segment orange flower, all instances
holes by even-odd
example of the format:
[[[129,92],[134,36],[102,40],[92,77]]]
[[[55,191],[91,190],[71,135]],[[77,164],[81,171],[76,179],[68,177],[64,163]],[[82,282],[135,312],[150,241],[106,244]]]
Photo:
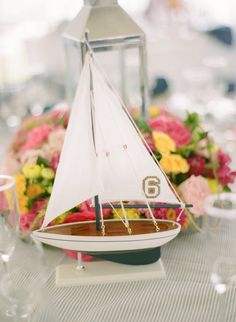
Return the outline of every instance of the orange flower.
[[[33,184],[29,185],[27,189],[26,194],[29,197],[33,197],[38,195],[44,192],[44,187],[43,189],[42,185],[38,184]]]
[[[175,210],[170,208],[170,209],[167,210],[166,218],[169,220],[171,220],[175,221],[176,219],[176,214]]]
[[[20,214],[24,214],[24,213],[28,212],[28,197],[23,194],[19,194],[21,195],[18,195],[18,202],[19,206]]]

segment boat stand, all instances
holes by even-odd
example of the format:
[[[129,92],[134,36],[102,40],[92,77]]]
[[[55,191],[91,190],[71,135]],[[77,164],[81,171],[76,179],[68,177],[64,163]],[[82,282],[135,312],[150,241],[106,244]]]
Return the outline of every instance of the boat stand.
[[[97,260],[83,263],[81,253],[78,253],[77,265],[76,263],[68,264],[64,264],[57,266],[56,271],[56,286],[60,287],[99,284],[112,283],[133,281],[148,280],[157,280],[161,279],[166,278],[165,270],[161,259],[154,263],[146,265],[129,265],[123,264],[107,261],[101,260]]]

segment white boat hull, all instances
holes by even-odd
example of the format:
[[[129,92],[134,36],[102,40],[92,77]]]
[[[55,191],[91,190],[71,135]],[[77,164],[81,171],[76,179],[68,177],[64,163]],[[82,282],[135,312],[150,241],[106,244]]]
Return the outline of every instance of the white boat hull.
[[[129,252],[148,249],[156,248],[161,246],[167,243],[176,237],[180,231],[181,227],[180,224],[171,221],[165,220],[158,220],[158,222],[162,222],[175,223],[176,228],[166,231],[161,231],[152,233],[133,235],[111,236],[90,236],[66,235],[54,233],[47,232],[51,227],[45,228],[44,230],[40,229],[33,232],[33,236],[37,239],[43,243],[59,248],[72,250],[80,252],[104,253],[125,252]],[[74,225],[70,224],[58,225],[53,227],[64,227],[68,225]],[[149,221],[149,219],[139,219],[145,221]],[[78,226],[78,222],[73,224]],[[85,224],[89,222],[84,222]]]

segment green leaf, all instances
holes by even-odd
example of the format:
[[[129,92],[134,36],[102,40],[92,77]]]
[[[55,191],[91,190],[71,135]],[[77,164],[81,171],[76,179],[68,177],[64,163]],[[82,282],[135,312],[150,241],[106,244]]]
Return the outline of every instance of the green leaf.
[[[195,112],[191,113],[188,112],[186,119],[184,120],[184,124],[192,131],[197,127],[198,127],[200,122],[198,113]]]
[[[39,198],[46,198],[50,196],[48,192],[46,191],[42,193],[32,197],[28,200],[28,208],[30,209],[32,208],[35,201]]]
[[[141,119],[140,119],[136,121],[136,123],[139,129],[144,132],[151,133],[152,133],[152,130],[145,120]]]
[[[229,186],[224,186],[223,189],[224,192],[231,192],[231,190]]]
[[[43,166],[51,168],[50,162],[44,158],[40,156],[38,156],[36,163],[39,165],[43,165]]]
[[[200,135],[200,140],[201,140],[207,137],[208,136],[208,132],[206,130],[205,132],[201,132]]]

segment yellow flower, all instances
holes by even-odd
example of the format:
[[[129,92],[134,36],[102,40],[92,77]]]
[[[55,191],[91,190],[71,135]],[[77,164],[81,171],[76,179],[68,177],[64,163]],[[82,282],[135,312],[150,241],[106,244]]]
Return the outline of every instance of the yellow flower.
[[[46,189],[49,194],[53,193],[52,192],[52,190],[53,186],[51,185],[46,188],[48,189]]]
[[[28,210],[28,197],[23,194],[19,194],[21,195],[18,195],[18,202],[19,206],[20,214],[26,213]]]
[[[28,206],[27,208],[28,202],[28,197],[24,195],[26,188],[26,181],[25,176],[21,174],[18,174],[14,176],[16,183],[16,190],[18,201],[19,206],[20,214],[25,213],[28,211]]]
[[[187,173],[189,170],[189,165],[186,159],[179,155],[173,155],[173,161],[174,159],[173,166],[173,172],[176,173],[180,172],[183,173]]]
[[[139,218],[139,213],[137,209],[133,209],[134,208],[130,209],[125,209],[126,215],[128,219],[139,219],[140,217]],[[116,213],[114,210],[112,212],[114,216],[114,219],[124,218],[123,214],[122,209],[116,209]],[[117,212],[118,214],[118,215],[116,214]]]
[[[210,188],[211,193],[214,194],[218,193],[219,184],[217,180],[213,179],[207,179],[208,183],[208,184]]]
[[[60,224],[62,224],[69,213],[67,212],[55,218],[53,222],[55,225]]]
[[[167,154],[171,153],[169,152],[173,152],[176,150],[176,146],[175,143],[170,136],[164,133],[160,132],[155,132],[155,131],[152,133],[154,144],[156,148],[162,155]]]
[[[41,184],[33,184],[29,185],[27,189],[26,194],[29,197],[33,197],[38,195],[44,192],[44,189]]]
[[[41,176],[45,179],[51,180],[54,179],[55,175],[54,171],[52,169],[48,168],[43,168],[41,172]]]
[[[160,164],[163,170],[167,173],[171,173],[175,174],[180,173],[187,173],[189,170],[189,166],[187,160],[182,157],[182,156],[174,154],[169,154],[171,155],[164,155],[160,161]]]
[[[18,174],[14,176],[16,183],[16,190],[17,194],[24,193],[26,189],[26,181],[25,176],[21,174]]]
[[[176,220],[176,214],[175,210],[170,208],[170,209],[167,210],[166,217],[168,220],[174,220],[172,221]]]
[[[40,177],[41,175],[41,168],[40,166],[36,164],[30,165],[31,164],[27,164],[23,167],[22,171],[26,178],[29,179],[36,179]]]
[[[154,118],[158,116],[160,112],[158,107],[154,105],[150,106],[149,110],[149,114],[150,118]]]

